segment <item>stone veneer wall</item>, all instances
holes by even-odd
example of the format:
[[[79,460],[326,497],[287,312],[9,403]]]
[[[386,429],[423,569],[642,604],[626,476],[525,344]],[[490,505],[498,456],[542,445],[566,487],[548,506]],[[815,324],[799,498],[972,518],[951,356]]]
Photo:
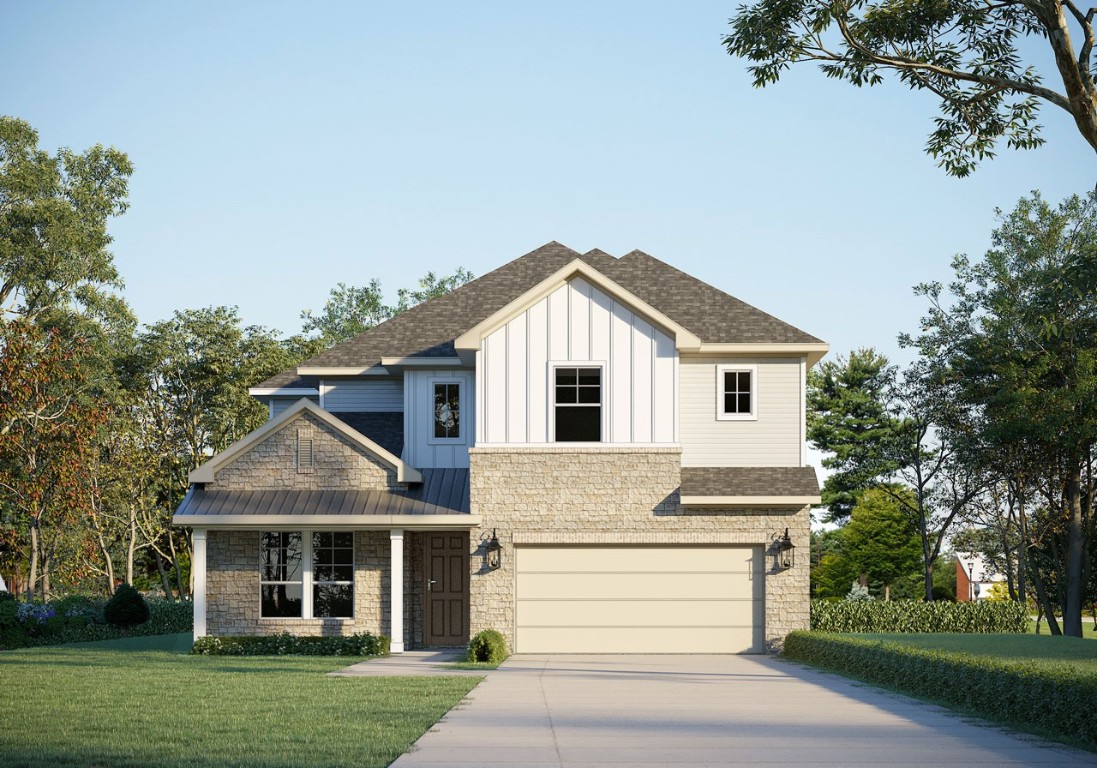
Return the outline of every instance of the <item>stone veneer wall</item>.
[[[355,554],[355,615],[353,619],[260,618],[259,532],[214,530],[207,533],[207,632],[211,635],[266,635],[286,632],[297,635],[346,635],[364,632],[375,634],[390,634],[389,608],[390,604],[389,575],[390,544],[388,531],[358,531],[354,532]],[[422,541],[419,533],[405,533],[405,643],[413,646],[422,640]]]
[[[790,570],[774,573],[768,556],[765,583],[766,646],[777,649],[789,631],[808,628],[809,613],[808,557],[809,507],[796,510],[683,510],[679,501],[681,451],[677,448],[581,447],[541,446],[535,448],[479,447],[470,449],[471,513],[482,516],[482,527],[471,532],[473,545],[495,528],[504,547],[503,567],[493,572],[482,572],[482,557],[471,557],[470,633],[493,627],[514,643],[514,544],[607,544],[622,543],[683,544],[702,543],[759,545],[768,551],[775,533],[783,534],[785,527],[804,554]]]
[[[216,472],[216,482],[209,487],[218,490],[392,490],[399,488],[394,470],[359,448],[329,426],[310,414],[303,413],[295,419]],[[301,437],[312,438],[314,456],[313,467],[299,470],[297,466],[297,446],[300,432]]]

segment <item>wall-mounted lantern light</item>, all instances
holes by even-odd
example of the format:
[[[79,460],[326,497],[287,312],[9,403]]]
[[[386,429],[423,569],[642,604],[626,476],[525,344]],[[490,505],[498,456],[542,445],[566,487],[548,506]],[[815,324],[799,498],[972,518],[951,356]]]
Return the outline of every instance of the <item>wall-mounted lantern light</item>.
[[[502,563],[502,554],[503,548],[497,537],[495,529],[493,529],[490,539],[487,538],[484,549],[484,557],[485,563],[489,570],[496,570],[500,568]],[[486,539],[486,531],[483,538]]]
[[[778,538],[774,544],[775,567],[779,570],[784,570],[791,569],[795,564],[795,546],[790,539],[788,528],[786,528],[783,536]]]

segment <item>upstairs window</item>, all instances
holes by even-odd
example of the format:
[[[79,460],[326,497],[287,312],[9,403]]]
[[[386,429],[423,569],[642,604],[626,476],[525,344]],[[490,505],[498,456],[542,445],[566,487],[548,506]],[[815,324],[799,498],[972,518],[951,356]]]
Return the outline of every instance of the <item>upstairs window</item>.
[[[459,381],[433,381],[433,425],[432,436],[434,440],[459,440],[461,436],[461,385]]]
[[[756,389],[757,371],[756,366],[730,365],[719,365],[717,369],[717,420],[753,420],[757,418],[757,393]]]
[[[561,366],[554,368],[555,442],[600,442],[602,429],[602,369],[598,367]]]

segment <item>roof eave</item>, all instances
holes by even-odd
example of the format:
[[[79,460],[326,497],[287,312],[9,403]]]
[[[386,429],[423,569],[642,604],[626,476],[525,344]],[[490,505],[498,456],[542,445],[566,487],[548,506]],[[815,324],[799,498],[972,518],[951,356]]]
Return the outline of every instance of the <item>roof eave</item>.
[[[757,507],[774,508],[785,507],[798,509],[806,506],[817,505],[821,503],[821,497],[817,495],[789,496],[768,495],[764,496],[747,496],[725,495],[717,496],[683,495],[680,500],[683,507]]]

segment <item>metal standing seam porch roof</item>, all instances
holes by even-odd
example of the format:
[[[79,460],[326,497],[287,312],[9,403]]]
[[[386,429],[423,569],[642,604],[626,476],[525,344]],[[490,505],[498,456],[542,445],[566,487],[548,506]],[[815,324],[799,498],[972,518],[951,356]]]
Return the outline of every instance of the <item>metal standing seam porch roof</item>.
[[[173,524],[202,527],[263,527],[289,525],[315,527],[333,526],[348,527],[471,527],[479,523],[479,517],[469,514],[469,473],[467,469],[427,469],[422,471],[423,483],[409,488],[407,492],[375,490],[207,490],[201,487],[192,488],[173,516]]]

